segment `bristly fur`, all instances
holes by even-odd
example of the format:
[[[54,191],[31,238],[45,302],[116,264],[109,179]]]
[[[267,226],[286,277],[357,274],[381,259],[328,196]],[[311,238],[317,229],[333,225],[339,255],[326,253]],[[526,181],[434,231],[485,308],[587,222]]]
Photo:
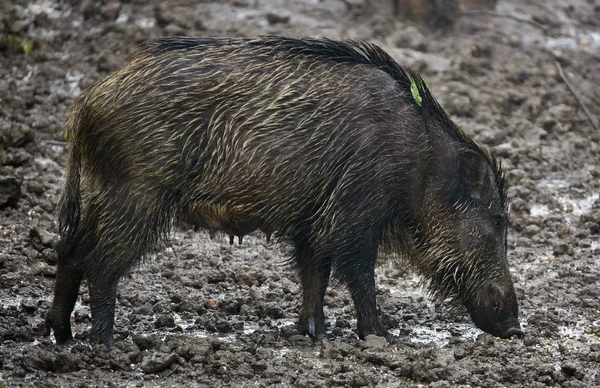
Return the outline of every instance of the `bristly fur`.
[[[457,236],[446,214],[460,212],[451,205],[462,177],[458,167],[461,153],[477,153],[477,162],[493,173],[493,187],[488,188],[496,203],[506,204],[506,187],[499,160],[481,148],[451,121],[420,76],[399,64],[377,46],[368,42],[264,36],[251,39],[170,37],[155,39],[143,44],[135,55],[121,68],[98,83],[77,100],[68,122],[67,137],[72,144],[65,188],[61,201],[59,266],[54,301],[46,322],[64,340],[70,337],[69,320],[82,277],[88,277],[94,330],[110,343],[118,278],[166,240],[175,219],[240,238],[258,229],[292,245],[303,288],[300,328],[312,335],[324,334],[323,298],[330,276],[348,286],[356,305],[359,334],[385,334],[376,313],[374,269],[380,246],[391,246],[406,256],[430,280],[431,290],[441,297],[469,295],[500,271],[506,277],[502,260],[489,264],[474,257],[481,251],[460,252],[459,244],[473,237],[467,233]],[[411,85],[415,85],[422,100],[419,105],[411,95]],[[452,182],[445,191],[437,189],[444,182]]]
[[[506,206],[507,200],[507,186],[500,160],[489,150],[481,148],[461,129],[454,123],[433,95],[421,76],[411,69],[401,65],[392,58],[389,54],[373,43],[361,40],[336,41],[324,38],[320,39],[308,38],[293,38],[269,35],[252,38],[236,38],[228,39],[175,37],[159,38],[145,43],[141,49],[150,53],[159,54],[176,50],[192,50],[208,46],[222,46],[245,44],[263,47],[270,46],[273,50],[272,54],[281,53],[287,56],[302,56],[311,57],[317,60],[321,60],[347,64],[358,64],[372,66],[388,73],[406,93],[410,93],[411,83],[415,83],[424,103],[419,107],[424,117],[438,120],[448,129],[448,133],[458,142],[467,146],[472,150],[481,154],[493,168],[496,184],[502,194],[501,199]]]

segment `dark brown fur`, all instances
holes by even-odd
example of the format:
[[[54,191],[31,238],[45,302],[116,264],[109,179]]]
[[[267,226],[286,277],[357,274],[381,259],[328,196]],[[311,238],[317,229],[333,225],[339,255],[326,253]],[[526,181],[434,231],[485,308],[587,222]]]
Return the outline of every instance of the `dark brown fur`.
[[[174,219],[241,237],[259,228],[293,245],[303,290],[299,330],[317,337],[324,335],[323,297],[331,274],[350,288],[357,311],[358,335],[387,334],[376,313],[374,269],[380,245],[408,258],[429,280],[433,291],[444,298],[452,295],[466,304],[472,314],[488,314],[490,300],[505,303],[510,319],[490,331],[500,335],[516,320],[516,303],[506,260],[506,188],[499,163],[452,123],[417,74],[396,64],[384,51],[369,43],[259,36],[255,39],[165,38],[147,42],[125,66],[90,89],[76,102],[67,127],[72,149],[60,215],[61,240],[54,301],[47,318],[48,330],[53,329],[58,343],[71,339],[70,318],[82,277],[88,278],[94,335],[111,345],[116,291],[119,278],[167,237]],[[410,93],[411,82],[416,85],[423,100],[420,107]],[[496,229],[486,229],[493,215],[503,223]]]

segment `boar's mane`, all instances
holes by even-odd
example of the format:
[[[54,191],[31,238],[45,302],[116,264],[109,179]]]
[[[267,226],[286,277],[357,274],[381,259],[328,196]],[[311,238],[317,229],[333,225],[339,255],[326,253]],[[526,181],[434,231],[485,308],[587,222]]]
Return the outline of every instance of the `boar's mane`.
[[[503,206],[507,205],[507,187],[500,160],[492,153],[480,147],[463,131],[454,123],[433,95],[422,77],[410,68],[400,65],[387,53],[377,45],[363,40],[356,40],[338,41],[327,39],[303,38],[292,38],[270,35],[265,35],[254,38],[232,38],[228,39],[176,37],[157,38],[141,45],[138,54],[158,55],[177,50],[201,50],[208,47],[216,47],[225,48],[230,45],[232,51],[241,43],[251,46],[263,47],[272,47],[271,54],[279,54],[292,57],[297,56],[308,57],[316,60],[327,61],[343,64],[353,64],[371,66],[387,73],[395,80],[401,89],[410,95],[411,91],[411,84],[415,84],[422,99],[421,105],[413,101],[418,108],[424,121],[436,121],[447,130],[447,134],[454,140],[472,151],[479,153],[490,165],[494,174],[495,183],[499,190]]]

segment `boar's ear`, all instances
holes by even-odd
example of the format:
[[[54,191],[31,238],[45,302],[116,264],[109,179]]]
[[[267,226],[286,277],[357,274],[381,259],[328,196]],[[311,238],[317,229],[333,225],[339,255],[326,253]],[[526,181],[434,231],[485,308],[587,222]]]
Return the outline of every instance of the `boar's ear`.
[[[459,177],[461,194],[466,197],[476,200],[482,199],[489,181],[488,177],[490,170],[484,158],[478,153],[469,150],[459,153]]]

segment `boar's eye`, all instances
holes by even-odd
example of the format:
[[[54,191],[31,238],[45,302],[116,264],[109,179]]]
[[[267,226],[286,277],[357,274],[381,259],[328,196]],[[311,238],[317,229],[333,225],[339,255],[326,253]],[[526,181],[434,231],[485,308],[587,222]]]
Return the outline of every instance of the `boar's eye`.
[[[493,217],[493,222],[495,227],[500,228],[505,225],[505,220],[503,216],[499,214],[498,214]]]

